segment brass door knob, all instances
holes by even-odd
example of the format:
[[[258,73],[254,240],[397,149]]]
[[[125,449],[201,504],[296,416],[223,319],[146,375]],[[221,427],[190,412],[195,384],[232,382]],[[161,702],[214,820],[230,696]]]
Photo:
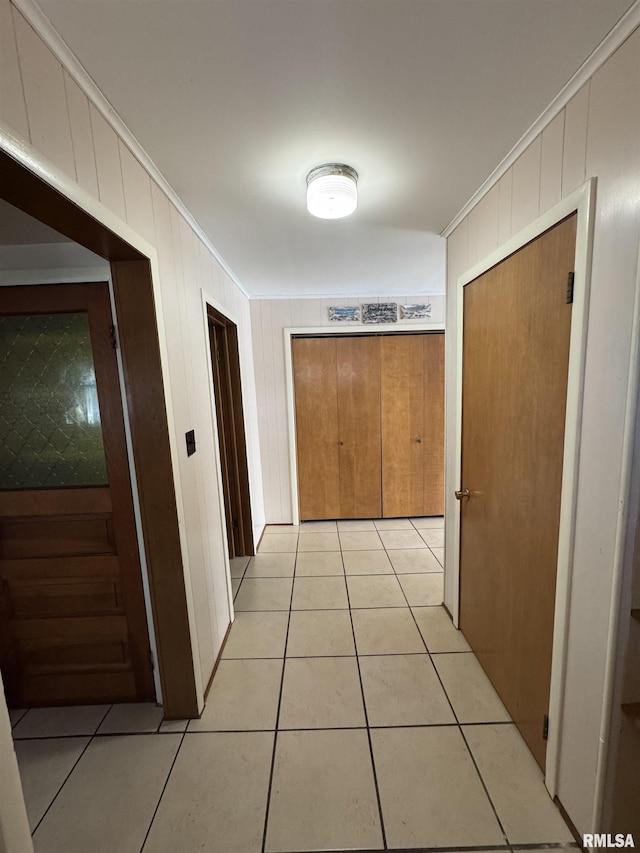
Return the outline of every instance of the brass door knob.
[[[470,497],[470,492],[467,488],[463,490],[456,490],[454,494],[456,499],[460,501],[464,499],[468,500]]]

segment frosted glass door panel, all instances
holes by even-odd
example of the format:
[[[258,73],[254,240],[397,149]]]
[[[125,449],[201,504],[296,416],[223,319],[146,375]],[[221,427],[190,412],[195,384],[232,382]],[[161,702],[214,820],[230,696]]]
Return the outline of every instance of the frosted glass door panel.
[[[86,313],[0,316],[0,486],[1,490],[100,486],[108,483],[88,317]]]

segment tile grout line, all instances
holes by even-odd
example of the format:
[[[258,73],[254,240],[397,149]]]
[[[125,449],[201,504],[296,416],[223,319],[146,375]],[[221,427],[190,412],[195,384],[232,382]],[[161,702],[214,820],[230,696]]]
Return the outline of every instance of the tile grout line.
[[[263,833],[261,848],[262,853],[265,853],[270,809],[275,764],[278,739],[279,723],[284,683],[286,660],[286,656],[291,618],[293,597],[295,586],[295,572],[298,554],[296,546],[296,554],[294,562],[294,572],[292,578],[289,609],[288,614],[284,648],[282,662],[282,669],[274,733],[274,737],[266,803]]]
[[[373,777],[380,822],[380,826],[384,851],[388,849],[380,792],[374,754],[366,700],[365,695],[361,671],[351,606],[350,603],[349,588],[346,578],[346,569],[344,563],[344,556],[341,548],[341,557],[345,574],[345,584],[347,595],[347,599],[349,606],[349,618],[351,625],[359,680],[361,691],[366,728]]]
[[[89,739],[58,789],[56,793],[51,800],[45,811],[31,833],[32,838],[33,837],[45,818],[67,782],[90,745],[96,736],[97,730],[103,723],[113,707],[113,704],[110,704],[92,735],[83,735]],[[76,737],[83,737],[81,734]]]
[[[187,729],[185,729],[181,736],[180,742],[173,759],[153,813],[151,818],[140,849],[140,853],[143,853],[143,851],[161,803],[179,754],[180,752],[187,733]]]

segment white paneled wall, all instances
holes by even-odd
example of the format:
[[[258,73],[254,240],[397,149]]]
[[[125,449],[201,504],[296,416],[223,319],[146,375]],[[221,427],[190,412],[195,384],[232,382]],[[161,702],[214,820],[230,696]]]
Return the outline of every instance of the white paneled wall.
[[[207,684],[231,617],[227,593],[225,538],[219,494],[216,434],[211,412],[208,366],[209,351],[202,297],[202,291],[238,324],[253,510],[256,531],[261,532],[264,522],[248,300],[183,216],[32,27],[7,0],[0,0],[0,120],[15,134],[31,145],[34,161],[57,168],[59,180],[81,187],[127,224],[158,251],[161,324],[158,333],[168,353],[168,376],[164,377],[171,397],[177,452],[176,465],[182,502],[179,510],[187,588],[192,593],[193,641],[197,680],[201,691]],[[188,459],[184,450],[184,433],[191,428],[196,430],[197,453]]]
[[[508,239],[592,176],[598,177],[591,296],[589,314],[575,550],[571,596],[565,709],[560,740],[560,769],[558,794],[579,832],[592,831],[611,596],[623,458],[623,440],[640,225],[640,31],[636,30],[567,104],[453,232],[448,241],[447,354],[447,433],[452,436],[456,414],[455,378],[457,295],[457,278],[494,249]],[[447,513],[456,511],[452,493],[458,484],[447,482]],[[445,599],[450,606],[453,599],[452,575],[448,572]],[[447,470],[454,471],[455,446],[448,444]],[[447,548],[451,553],[453,525],[448,528]]]
[[[430,322],[444,324],[445,296],[439,294],[414,296],[329,298],[250,300],[257,396],[257,416],[259,428],[266,521],[270,523],[292,523],[290,456],[285,377],[284,328],[311,328],[322,327],[343,330],[346,325],[328,321],[329,306],[345,306],[376,302],[395,302],[399,304],[432,304]],[[370,330],[382,328],[386,331],[426,322],[423,320],[399,320],[397,324],[382,327],[364,326],[358,323],[348,324],[350,328],[364,328]]]

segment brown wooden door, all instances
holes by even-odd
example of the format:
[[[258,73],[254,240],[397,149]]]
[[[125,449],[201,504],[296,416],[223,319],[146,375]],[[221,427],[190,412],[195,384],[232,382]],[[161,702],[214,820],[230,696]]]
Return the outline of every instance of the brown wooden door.
[[[0,642],[0,663],[10,706],[28,706],[154,699],[154,690],[116,357],[112,342],[108,286],[104,283],[10,288],[0,288]]]
[[[340,497],[339,446],[337,388],[337,343],[335,338],[297,338],[292,341],[293,372],[295,392],[295,406],[300,519],[304,520],[315,519],[332,519],[340,517]]]
[[[464,287],[462,486],[472,494],[461,506],[460,626],[542,769],[545,765],[546,743],[543,737],[543,721],[548,712],[552,648],[571,308],[566,301],[567,277],[574,265],[576,221],[575,214]]]
[[[382,499],[381,478],[380,389],[380,337],[352,337],[336,338],[339,465],[340,518],[377,518],[381,516]]]
[[[382,452],[383,517],[443,515],[444,496],[444,333],[425,334],[388,336],[382,337],[382,411],[381,416]]]

